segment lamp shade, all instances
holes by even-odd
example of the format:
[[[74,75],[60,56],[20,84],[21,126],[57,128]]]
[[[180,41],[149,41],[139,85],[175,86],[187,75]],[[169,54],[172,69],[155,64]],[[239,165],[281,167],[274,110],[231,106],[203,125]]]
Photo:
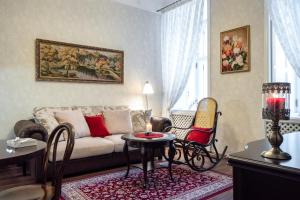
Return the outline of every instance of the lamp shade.
[[[154,93],[153,89],[151,85],[147,80],[146,82],[143,89],[143,94],[153,94]]]

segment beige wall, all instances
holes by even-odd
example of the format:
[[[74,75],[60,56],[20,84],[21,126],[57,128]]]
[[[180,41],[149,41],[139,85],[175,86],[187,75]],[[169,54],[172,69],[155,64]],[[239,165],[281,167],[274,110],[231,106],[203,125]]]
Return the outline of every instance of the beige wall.
[[[266,77],[266,55],[264,51],[265,43],[264,37],[265,33],[264,18],[264,0],[211,0],[211,25],[210,29],[211,33],[210,38],[210,67],[211,79],[210,84],[211,92],[211,96],[216,98],[219,103],[219,107],[223,114],[219,121],[218,134],[220,146],[229,145],[229,153],[243,149],[247,142],[264,137],[263,124],[261,116],[261,87]],[[247,72],[230,74],[220,74],[220,32],[245,25],[250,25],[251,45],[251,71]]]
[[[91,105],[111,105],[126,104],[135,107],[142,107],[144,102],[141,92],[144,81],[149,80],[154,85],[155,94],[149,99],[155,114],[160,114],[161,108],[161,79],[159,43],[159,15],[109,1],[95,0],[45,0],[41,1],[37,0],[0,0],[0,139],[12,136],[12,129],[15,122],[20,119],[30,117],[32,108],[36,106]],[[218,135],[220,146],[229,145],[229,152],[241,150],[248,141],[264,137],[261,115],[261,86],[267,76],[266,69],[266,55],[264,51],[265,43],[264,9],[263,0],[211,0],[210,70],[211,78],[210,85],[211,95],[218,100],[223,115],[220,119]],[[75,83],[36,82],[34,77],[35,67],[34,42],[36,38],[47,39],[108,48],[124,50],[125,54],[125,85],[110,85]],[[219,70],[220,56],[219,34],[222,31],[250,24],[251,34],[251,72],[221,75]]]
[[[129,105],[136,109],[144,106],[144,98],[141,94],[144,81],[149,80],[153,85],[156,94],[148,98],[155,114],[160,114],[161,108],[161,82],[159,34],[160,21],[159,15],[106,0],[30,0],[0,0],[0,129],[0,139],[11,137],[14,123],[18,120],[30,117],[34,106],[59,106],[82,105]],[[113,49],[124,50],[125,54],[125,83],[121,85],[75,83],[35,82],[35,38],[46,39]]]

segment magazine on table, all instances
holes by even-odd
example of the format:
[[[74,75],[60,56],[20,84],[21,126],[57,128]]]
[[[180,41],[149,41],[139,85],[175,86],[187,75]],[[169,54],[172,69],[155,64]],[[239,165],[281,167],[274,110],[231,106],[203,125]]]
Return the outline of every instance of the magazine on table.
[[[28,146],[33,146],[37,145],[37,140],[32,138],[22,138],[16,137],[15,139],[7,140],[7,146],[15,148],[27,147]]]

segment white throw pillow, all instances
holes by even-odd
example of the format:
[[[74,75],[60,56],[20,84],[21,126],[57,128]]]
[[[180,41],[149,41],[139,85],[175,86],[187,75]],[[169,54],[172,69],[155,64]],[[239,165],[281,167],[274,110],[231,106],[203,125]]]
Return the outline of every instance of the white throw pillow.
[[[63,123],[67,122],[73,125],[75,134],[75,138],[90,136],[90,131],[87,123],[81,111],[79,110],[75,110],[71,111],[67,111],[55,112],[54,115],[57,120],[59,123]]]
[[[107,110],[103,112],[103,114],[105,119],[105,123],[108,130],[110,134],[131,133],[133,131],[132,126],[131,118],[130,114],[130,110]]]

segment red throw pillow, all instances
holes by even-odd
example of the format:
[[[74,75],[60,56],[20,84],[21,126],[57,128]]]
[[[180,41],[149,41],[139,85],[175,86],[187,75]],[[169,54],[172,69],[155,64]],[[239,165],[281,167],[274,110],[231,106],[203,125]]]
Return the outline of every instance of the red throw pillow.
[[[105,124],[103,115],[98,115],[96,116],[85,116],[85,119],[89,127],[90,131],[92,137],[104,137],[110,135],[107,129]]]
[[[207,144],[209,142],[210,136],[211,134],[203,131],[211,131],[211,128],[204,128],[192,127],[192,129],[189,133],[187,137],[188,142],[189,141],[193,141],[197,142],[201,144]]]

